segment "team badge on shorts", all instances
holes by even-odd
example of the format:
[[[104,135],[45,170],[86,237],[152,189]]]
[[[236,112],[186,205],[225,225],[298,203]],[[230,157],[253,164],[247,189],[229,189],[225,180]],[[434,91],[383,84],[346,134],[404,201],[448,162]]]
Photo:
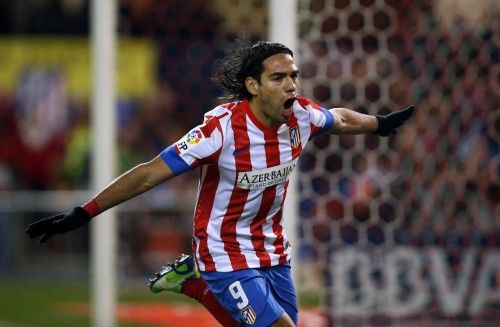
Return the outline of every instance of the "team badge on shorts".
[[[254,324],[256,320],[256,314],[252,306],[250,305],[248,305],[240,311],[243,321],[247,324]]]
[[[290,143],[293,148],[298,148],[301,142],[299,127],[297,126],[293,126],[295,127],[290,128],[289,132],[290,134]]]

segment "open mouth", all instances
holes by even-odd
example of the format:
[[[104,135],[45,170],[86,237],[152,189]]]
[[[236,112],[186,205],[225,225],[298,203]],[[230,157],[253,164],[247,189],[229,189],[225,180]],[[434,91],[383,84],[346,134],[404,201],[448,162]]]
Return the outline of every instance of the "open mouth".
[[[291,99],[287,99],[284,103],[284,108],[287,109],[291,107],[296,99],[294,98],[289,98]]]
[[[297,99],[293,98],[290,98],[285,101],[283,107],[284,105],[283,117],[287,120],[290,118],[293,112],[292,106],[294,102]]]

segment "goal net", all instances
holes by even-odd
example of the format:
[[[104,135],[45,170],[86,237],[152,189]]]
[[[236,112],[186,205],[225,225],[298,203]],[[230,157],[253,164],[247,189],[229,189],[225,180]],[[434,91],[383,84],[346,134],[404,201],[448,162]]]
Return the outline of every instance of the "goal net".
[[[402,324],[428,325],[442,323],[488,325],[500,321],[499,180],[499,94],[498,27],[500,16],[498,6],[485,6],[479,15],[464,15],[463,9],[481,11],[477,1],[471,6],[462,1],[460,5],[436,6],[434,1],[350,0],[301,0],[299,4],[299,51],[302,93],[326,107],[347,107],[371,114],[383,114],[415,104],[415,116],[395,136],[384,138],[373,135],[360,136],[320,137],[313,140],[300,161],[299,186],[299,242],[300,277],[297,283],[300,290],[320,294],[321,304],[331,324],[352,326]]]

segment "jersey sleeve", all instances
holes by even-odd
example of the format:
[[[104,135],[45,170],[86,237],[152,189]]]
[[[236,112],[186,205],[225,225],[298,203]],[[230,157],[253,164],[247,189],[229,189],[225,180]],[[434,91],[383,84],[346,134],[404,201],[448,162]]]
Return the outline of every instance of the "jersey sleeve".
[[[311,134],[310,138],[324,133],[330,131],[334,123],[334,117],[330,111],[322,107],[310,100],[302,97],[299,101],[304,108],[308,111],[310,120]]]
[[[220,150],[223,142],[222,131],[217,121],[213,119],[208,119],[201,125],[194,128],[185,135],[179,140],[162,151],[160,155],[167,165],[171,168],[175,175],[179,175],[189,170],[191,170],[201,165],[210,163],[214,154]]]

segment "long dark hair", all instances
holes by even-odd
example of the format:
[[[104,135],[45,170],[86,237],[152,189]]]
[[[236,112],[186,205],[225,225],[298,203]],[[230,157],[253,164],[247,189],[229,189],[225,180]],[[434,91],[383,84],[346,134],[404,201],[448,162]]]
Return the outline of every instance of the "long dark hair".
[[[263,67],[262,62],[274,54],[283,53],[289,54],[293,57],[293,53],[289,48],[282,44],[265,41],[260,41],[252,45],[247,44],[228,51],[224,57],[216,62],[214,72],[212,79],[215,83],[223,89],[225,94],[219,99],[224,102],[236,101],[246,99],[251,99],[252,95],[246,88],[245,81],[246,77],[251,77],[255,79],[260,83],[260,76],[263,71]]]

